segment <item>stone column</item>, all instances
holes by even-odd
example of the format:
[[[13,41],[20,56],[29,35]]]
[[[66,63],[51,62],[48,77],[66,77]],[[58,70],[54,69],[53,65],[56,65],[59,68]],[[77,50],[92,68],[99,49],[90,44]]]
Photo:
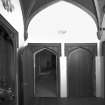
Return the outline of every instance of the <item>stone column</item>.
[[[102,43],[100,40],[97,45],[97,50],[96,63],[96,97],[102,97],[100,98],[104,97],[104,60],[102,54]]]
[[[60,93],[60,97],[67,97],[67,59],[65,55],[65,48],[64,43],[61,43],[61,51],[60,64],[60,90],[61,88]]]

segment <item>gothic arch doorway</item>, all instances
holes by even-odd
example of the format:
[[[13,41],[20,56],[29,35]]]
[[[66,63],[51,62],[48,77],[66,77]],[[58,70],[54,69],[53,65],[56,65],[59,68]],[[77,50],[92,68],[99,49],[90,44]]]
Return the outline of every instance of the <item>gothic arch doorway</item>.
[[[57,97],[58,95],[58,86],[57,81],[58,83],[57,78],[57,54],[52,50],[48,49],[44,48],[46,49],[42,49],[34,53],[34,96],[37,97]]]
[[[86,44],[82,45],[83,44],[79,45],[76,45],[75,43],[74,47],[72,43],[71,47],[71,51],[68,51],[67,61],[67,65],[68,81],[68,97],[74,98],[79,97],[77,98],[84,97],[95,97],[96,95],[96,91],[95,84],[96,80],[95,71],[95,50],[90,50],[92,49],[96,49],[96,45],[95,44],[91,45],[93,44],[87,45],[89,44],[85,45]],[[89,47],[90,45],[90,49]]]
[[[8,101],[8,103],[17,103],[18,99],[18,82],[17,78],[18,74],[17,69],[17,46],[18,48],[17,43],[18,43],[17,40],[18,34],[16,30],[4,19],[5,18],[0,15],[0,94],[1,92],[0,97],[0,103],[5,104],[7,104],[7,99]]]

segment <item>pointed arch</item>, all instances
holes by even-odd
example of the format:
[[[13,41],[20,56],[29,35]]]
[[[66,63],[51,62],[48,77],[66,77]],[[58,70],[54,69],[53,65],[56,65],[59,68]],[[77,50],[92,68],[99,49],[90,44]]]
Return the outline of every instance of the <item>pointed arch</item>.
[[[40,49],[33,53],[35,54],[33,56],[34,60],[34,96],[37,97],[55,97],[59,96],[59,82],[57,65],[58,59],[56,52],[52,50],[49,48],[44,48]],[[46,86],[46,89],[40,87],[43,87],[43,84],[41,82],[37,82],[39,81],[38,77],[40,76],[40,78],[44,76],[47,76],[45,75],[50,76],[49,78],[50,79],[45,80],[47,79],[43,79],[44,85],[45,86]],[[49,87],[46,85],[49,84],[51,85],[50,83],[52,83],[52,85],[51,87]],[[41,92],[38,91],[37,88],[40,89]],[[43,92],[48,92],[48,94],[45,93],[44,95]],[[53,77],[53,79],[50,78],[52,75]],[[42,80],[41,78],[40,81]],[[54,88],[51,88],[52,87]],[[48,91],[47,89],[48,88]]]
[[[56,55],[56,52],[53,50],[49,48],[42,48],[40,49],[35,52],[34,51],[34,55],[36,55],[41,52],[43,51],[47,51],[52,53],[52,54]]]
[[[37,14],[31,21],[28,28],[29,37],[27,41],[34,43],[58,43],[65,39],[66,44],[67,43],[71,42],[72,43],[82,43],[80,42],[87,43],[92,42],[92,43],[97,41],[98,39],[96,34],[97,32],[97,27],[93,19],[85,12],[79,8],[67,2],[59,2],[55,4],[54,4]],[[62,29],[66,30],[65,36],[60,34],[59,31],[59,30],[63,30]],[[43,39],[43,40],[40,38],[41,36]]]
[[[69,52],[70,53],[72,54],[73,53],[78,50],[82,50],[86,52],[86,50],[89,54],[94,55],[91,51],[85,48],[82,47],[78,47],[74,49]]]
[[[90,11],[88,10],[90,9],[88,9],[82,5],[76,2],[77,1],[69,0],[70,1],[66,0],[53,0],[51,1],[50,2],[45,4],[31,14],[28,18],[26,22],[25,31],[26,31],[25,35],[26,34],[24,38],[28,39],[27,38],[28,36],[28,32],[27,34],[29,24],[34,17],[35,15],[36,17],[36,13],[37,14],[48,7],[59,2],[63,2],[61,1],[66,2],[67,2],[72,4],[76,6],[85,12],[89,15],[91,16],[95,23],[97,27],[97,31],[99,27],[98,24],[98,20],[97,16],[96,16]]]

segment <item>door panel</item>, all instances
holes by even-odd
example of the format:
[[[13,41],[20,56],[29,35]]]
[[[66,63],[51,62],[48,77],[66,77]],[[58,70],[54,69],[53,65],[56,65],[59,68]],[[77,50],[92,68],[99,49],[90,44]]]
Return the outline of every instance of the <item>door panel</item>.
[[[95,65],[95,58],[94,56],[89,49],[86,49],[85,47],[81,48],[83,47],[74,47],[74,50],[73,47],[72,48],[73,50],[71,51],[68,50],[67,65],[68,63],[68,93],[69,97],[94,97],[94,89],[95,91],[94,86],[95,85],[94,83],[95,75],[94,77],[95,73],[94,71]]]
[[[31,98],[32,98],[34,93],[33,92],[34,88],[32,87],[34,87],[33,83],[34,83],[33,79],[34,75],[33,70],[33,59],[32,52],[29,50],[31,49],[25,48],[26,49],[21,52],[21,57],[20,55],[21,59],[21,64],[22,62],[21,67],[20,71],[21,69],[21,74],[20,75],[22,76],[21,79],[22,77],[21,81],[22,79],[21,83],[22,87],[20,87],[24,90],[20,91],[24,93],[22,94],[21,92],[21,95],[24,95],[20,97],[22,97],[23,101],[22,99],[24,105],[29,105],[30,103],[29,102]]]

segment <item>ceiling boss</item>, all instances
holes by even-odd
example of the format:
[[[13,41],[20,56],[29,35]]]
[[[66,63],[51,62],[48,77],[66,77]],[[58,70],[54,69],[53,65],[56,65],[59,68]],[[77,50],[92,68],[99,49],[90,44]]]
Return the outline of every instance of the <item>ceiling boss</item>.
[[[3,5],[4,9],[8,11],[8,12],[12,12],[14,10],[14,6],[11,1],[12,0],[1,0]]]

